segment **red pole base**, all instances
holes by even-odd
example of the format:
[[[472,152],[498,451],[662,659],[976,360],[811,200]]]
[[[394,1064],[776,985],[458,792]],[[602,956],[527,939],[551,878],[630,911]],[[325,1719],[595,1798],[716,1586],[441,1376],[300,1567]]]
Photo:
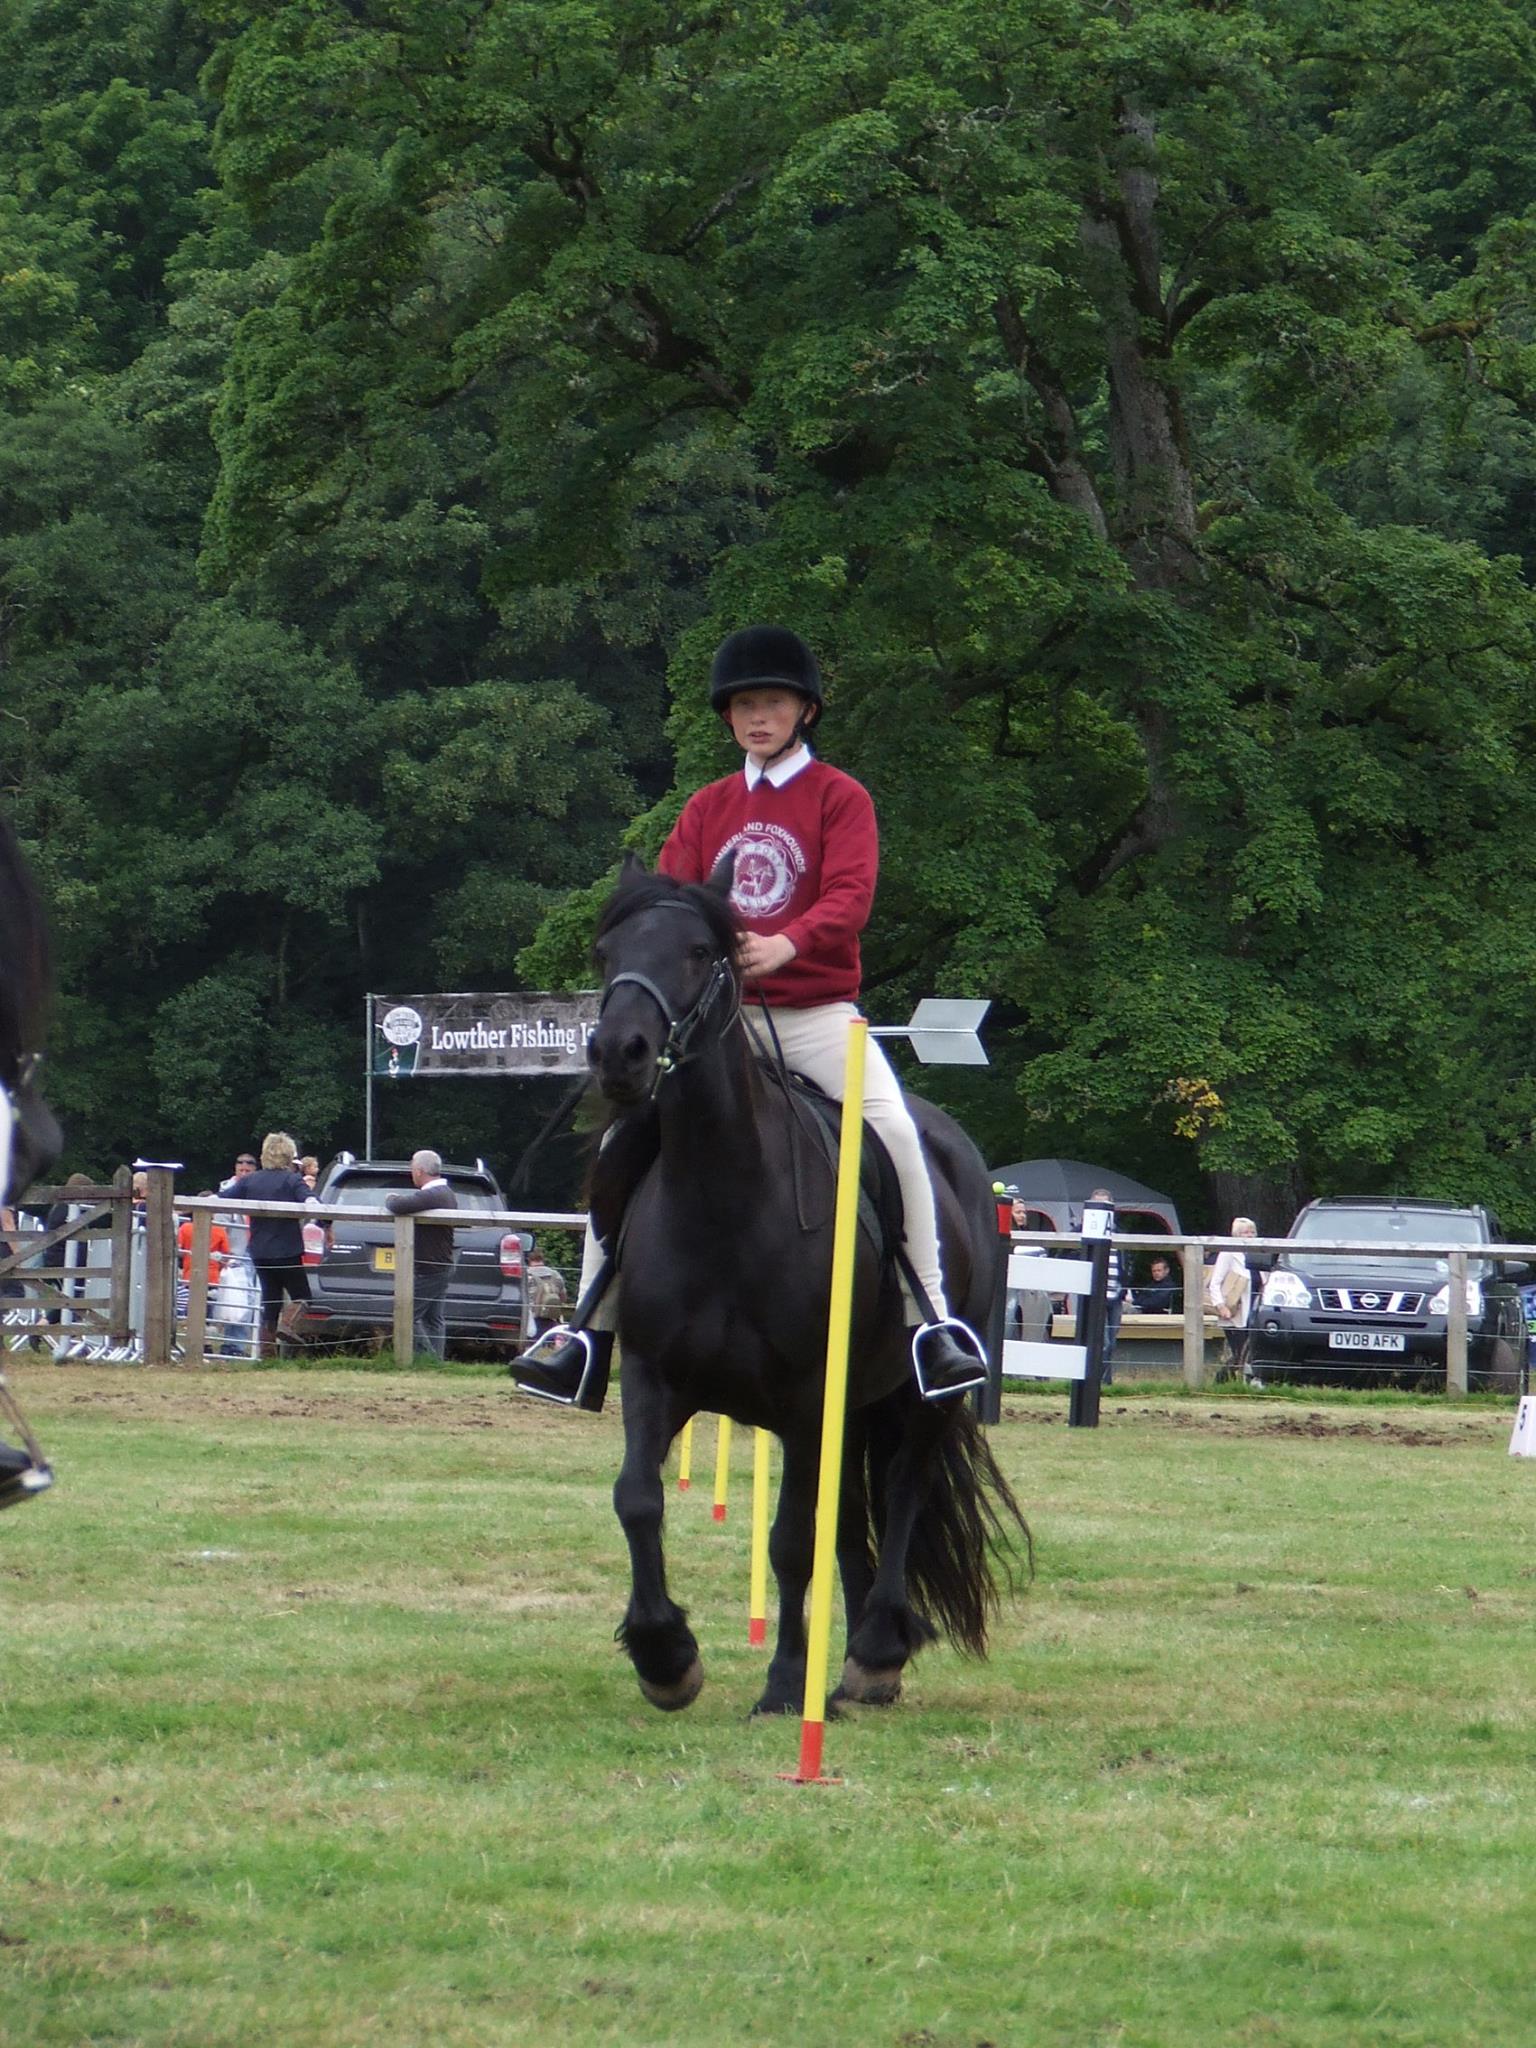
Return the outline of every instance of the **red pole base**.
[[[677,1482],[678,1490],[683,1491],[691,1490],[691,1478],[679,1478]]]
[[[782,1781],[803,1784],[840,1785],[843,1780],[834,1776],[824,1776],[821,1771],[824,1723],[802,1720],[799,1768],[795,1771],[776,1774]]]
[[[749,1634],[748,1638],[750,1646],[761,1646],[767,1644],[766,1617],[750,1617],[749,1622]]]
[[[713,1507],[712,1514],[715,1521],[723,1523],[726,1519],[726,1505],[717,1502]]]

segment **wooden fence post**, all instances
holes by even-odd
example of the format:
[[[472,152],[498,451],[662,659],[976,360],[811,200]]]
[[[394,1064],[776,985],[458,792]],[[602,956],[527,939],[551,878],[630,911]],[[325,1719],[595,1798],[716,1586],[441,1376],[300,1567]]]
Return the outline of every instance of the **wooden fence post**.
[[[188,1363],[206,1363],[206,1339],[208,1304],[208,1276],[211,1234],[214,1217],[211,1211],[201,1209],[193,1213],[190,1258],[188,1303],[183,1355]]]
[[[1205,1283],[1203,1255],[1201,1245],[1186,1242],[1181,1249],[1183,1308],[1183,1374],[1186,1385],[1192,1389],[1200,1389],[1206,1384],[1205,1319],[1204,1289]]]
[[[414,1357],[414,1277],[415,1217],[408,1213],[395,1217],[395,1260],[394,1283],[393,1346],[395,1363],[400,1366],[410,1365]]]
[[[112,1185],[120,1193],[112,1204],[110,1215],[111,1242],[109,1276],[108,1325],[110,1341],[116,1347],[126,1346],[130,1336],[131,1273],[133,1234],[132,1173],[128,1165],[120,1165],[114,1174]]]
[[[1465,1396],[1468,1390],[1467,1306],[1468,1257],[1465,1251],[1453,1251],[1449,1258],[1446,1374],[1448,1396]]]
[[[144,1364],[160,1367],[171,1363],[175,1323],[175,1266],[174,1175],[170,1166],[153,1165],[146,1168],[144,1317]]]

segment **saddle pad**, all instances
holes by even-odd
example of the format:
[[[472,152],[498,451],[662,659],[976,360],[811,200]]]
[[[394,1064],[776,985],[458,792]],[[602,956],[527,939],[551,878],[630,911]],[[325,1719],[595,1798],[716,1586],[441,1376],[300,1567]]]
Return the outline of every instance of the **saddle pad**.
[[[887,1147],[872,1126],[865,1120],[861,1153],[859,1222],[883,1262],[892,1259],[904,1240],[904,1213],[899,1180]],[[841,1137],[842,1105],[805,1076],[791,1071],[787,1077],[793,1096],[814,1113],[814,1128],[820,1137],[835,1181]],[[765,1076],[780,1086],[786,1077],[774,1062],[761,1061]]]

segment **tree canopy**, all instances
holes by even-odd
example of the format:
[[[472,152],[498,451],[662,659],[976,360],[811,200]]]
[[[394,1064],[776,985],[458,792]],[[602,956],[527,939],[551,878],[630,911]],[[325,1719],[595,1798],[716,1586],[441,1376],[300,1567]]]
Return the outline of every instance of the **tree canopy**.
[[[965,0],[699,7],[637,1],[31,0],[0,34],[0,135],[19,176],[0,210],[0,594],[8,799],[50,890],[64,958],[55,1086],[84,1160],[155,1146],[210,1165],[268,1121],[323,1143],[357,1141],[364,989],[582,982],[591,912],[625,842],[653,854],[685,793],[733,758],[702,691],[713,641],[747,619],[780,619],[813,641],[830,679],[825,749],[872,787],[883,824],[882,886],[866,953],[871,1007],[892,1018],[923,992],[994,996],[988,1072],[923,1076],[995,1157],[1075,1151],[1170,1185],[1198,1215],[1240,1204],[1282,1226],[1299,1194],[1373,1189],[1487,1200],[1535,1234],[1530,922],[1536,461],[1536,29],[1513,1]],[[475,1150],[514,1145],[527,1104],[416,1093],[386,1127]]]

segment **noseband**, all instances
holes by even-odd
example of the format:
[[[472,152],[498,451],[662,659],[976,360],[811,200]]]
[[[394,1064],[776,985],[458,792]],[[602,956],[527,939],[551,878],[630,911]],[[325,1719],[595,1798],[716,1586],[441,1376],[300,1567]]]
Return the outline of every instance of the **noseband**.
[[[599,1018],[615,990],[625,984],[637,986],[654,1000],[668,1027],[667,1035],[656,1061],[656,1075],[651,1091],[653,1098],[664,1077],[699,1054],[693,1043],[710,1018],[725,990],[731,989],[736,997],[732,1012],[720,1029],[722,1037],[740,1010],[740,987],[725,956],[716,957],[702,992],[682,1016],[675,1015],[670,1000],[654,980],[639,971],[624,970],[607,982],[599,1008]],[[664,900],[647,908],[685,911],[694,916],[699,915],[689,904]]]

